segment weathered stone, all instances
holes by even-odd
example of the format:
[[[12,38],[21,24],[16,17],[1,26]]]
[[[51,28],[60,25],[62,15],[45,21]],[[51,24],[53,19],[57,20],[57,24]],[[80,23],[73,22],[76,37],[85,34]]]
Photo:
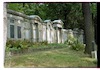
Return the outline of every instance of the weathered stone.
[[[77,30],[78,30],[77,28],[75,32],[75,30],[67,29],[69,30],[63,29],[63,25],[64,23],[60,20],[55,20],[53,21],[49,20],[45,20],[43,23],[43,21],[38,15],[34,15],[28,16],[19,12],[14,11],[12,10],[8,10],[7,12],[8,22],[8,26],[7,24],[8,28],[7,35],[8,39],[15,40],[29,40],[33,42],[42,42],[47,41],[49,43],[64,43],[68,38],[68,36],[75,37],[77,37],[79,41],[83,43],[83,33],[81,30],[80,34]]]

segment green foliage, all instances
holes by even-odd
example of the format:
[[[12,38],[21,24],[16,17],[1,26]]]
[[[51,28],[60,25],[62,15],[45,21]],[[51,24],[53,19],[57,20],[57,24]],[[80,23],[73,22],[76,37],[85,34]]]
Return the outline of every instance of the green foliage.
[[[19,47],[20,47],[24,49],[25,48],[31,47],[30,46],[31,42],[26,40],[22,40],[21,42],[20,40]]]
[[[84,46],[84,44],[83,44],[76,39],[78,38],[74,38],[69,36],[68,40],[64,42],[66,43],[64,44],[66,44],[72,49],[78,51],[82,50],[83,52],[85,47]]]
[[[49,19],[53,20],[57,19],[61,19],[64,23],[64,28],[73,28],[71,29],[76,28],[84,29],[83,19],[82,4],[83,3],[8,3],[8,9],[11,9],[16,11],[21,12],[27,15],[36,15],[40,16],[43,20]],[[91,6],[91,10],[93,15],[93,19],[96,15],[97,13],[96,3],[92,3],[90,4]]]
[[[31,42],[27,40],[8,40],[6,44],[6,51],[8,51],[12,50],[13,52],[13,50],[20,51],[26,49],[36,49],[49,48],[51,49],[56,47],[60,48],[58,47],[66,47],[68,45],[64,44],[60,44],[54,43],[48,44],[48,42],[47,41],[39,42]]]
[[[47,45],[49,43],[46,41],[44,41],[39,43],[42,45]]]
[[[90,8],[92,15],[93,13],[93,19],[97,14],[97,3],[91,3],[90,6],[92,8]]]
[[[78,41],[73,41],[75,42],[71,45],[71,49],[78,51],[81,50],[83,51],[84,49],[84,45]]]
[[[6,44],[8,50],[18,50],[30,47],[31,43],[30,41],[24,40],[8,40]]]
[[[67,20],[68,25],[67,23],[67,28],[73,28],[71,29],[76,28],[84,29],[83,18],[82,8],[81,3],[75,3],[71,6],[71,10],[67,16],[68,17]]]

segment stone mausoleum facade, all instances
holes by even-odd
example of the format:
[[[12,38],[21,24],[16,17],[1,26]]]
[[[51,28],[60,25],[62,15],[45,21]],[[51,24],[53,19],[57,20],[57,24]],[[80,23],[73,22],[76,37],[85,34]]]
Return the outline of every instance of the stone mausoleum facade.
[[[81,30],[80,34],[76,33],[78,32],[74,30],[74,31],[70,29],[63,29],[63,25],[64,23],[60,20],[53,20],[55,21],[48,20],[44,20],[44,21],[37,15],[30,15],[30,16],[23,14],[22,13],[11,10],[7,10],[7,23],[8,21],[7,25],[8,29],[7,27],[7,39],[14,40],[28,40],[34,42],[40,42],[47,41],[49,43],[64,43],[67,39],[67,35],[70,34],[73,36],[78,37],[78,38],[83,44],[83,33]]]

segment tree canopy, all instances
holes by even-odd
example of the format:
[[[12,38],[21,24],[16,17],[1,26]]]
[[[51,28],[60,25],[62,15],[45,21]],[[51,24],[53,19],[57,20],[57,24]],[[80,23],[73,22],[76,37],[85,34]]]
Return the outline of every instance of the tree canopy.
[[[26,2],[20,3],[20,2],[18,3],[8,3],[8,7],[6,8],[10,9],[20,12],[21,12],[27,15],[36,15],[40,16],[43,20],[50,19],[50,20],[61,19],[64,23],[64,27],[65,29],[72,28],[70,29],[77,28],[84,29],[83,16],[82,7],[82,3],[65,3],[67,2],[61,3],[54,3],[56,2],[52,3],[24,3]],[[93,21],[95,21],[96,11],[97,13],[96,4],[97,3],[92,3],[90,4],[91,8],[91,11],[93,15]]]

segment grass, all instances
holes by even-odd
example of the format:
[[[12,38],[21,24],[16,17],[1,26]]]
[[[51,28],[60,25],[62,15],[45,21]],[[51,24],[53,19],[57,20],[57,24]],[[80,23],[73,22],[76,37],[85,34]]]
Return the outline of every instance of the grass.
[[[5,61],[5,66],[6,68],[10,67],[14,68],[18,67],[19,68],[85,68],[90,67],[88,68],[93,67],[91,68],[96,67],[96,63],[93,62],[96,61],[95,59],[91,58],[87,55],[80,51],[76,51],[72,50],[67,47],[64,47],[66,48],[52,50],[46,51],[42,51],[30,53],[25,54],[21,55],[13,56],[10,57],[6,56]]]
[[[9,48],[9,45],[6,47],[6,52],[9,52],[9,51],[19,51],[23,49],[43,49],[43,48],[66,47],[67,45],[66,44],[56,44],[56,43],[51,43],[51,44],[37,43],[30,46],[30,47],[27,47],[27,48],[17,48],[17,47],[19,44],[17,44],[17,46],[15,46],[13,48]],[[22,47],[24,46],[27,46],[27,45],[22,45]],[[15,43],[16,44],[16,43]]]

